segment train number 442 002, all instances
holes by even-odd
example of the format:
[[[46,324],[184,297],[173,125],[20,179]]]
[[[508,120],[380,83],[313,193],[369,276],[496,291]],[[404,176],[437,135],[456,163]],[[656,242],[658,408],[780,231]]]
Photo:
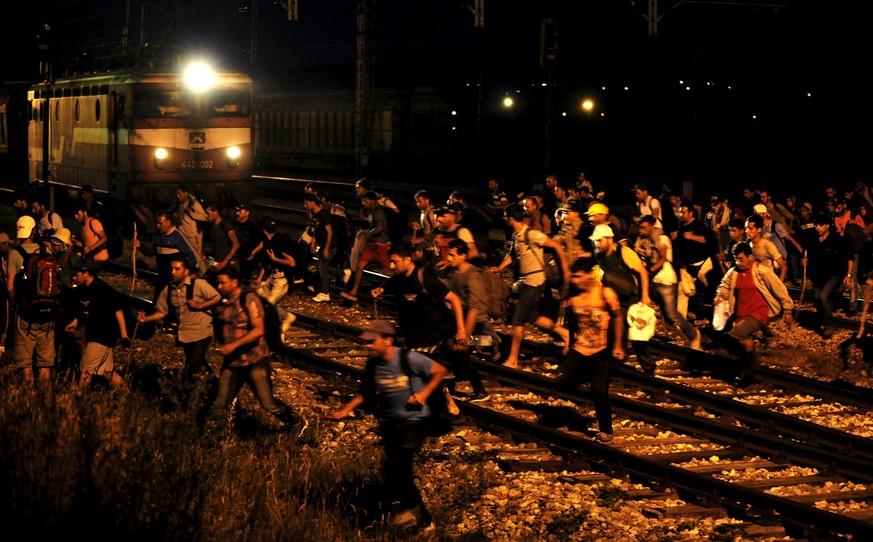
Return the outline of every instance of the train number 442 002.
[[[212,169],[214,166],[214,162],[211,160],[189,160],[181,162],[181,168],[186,169]]]

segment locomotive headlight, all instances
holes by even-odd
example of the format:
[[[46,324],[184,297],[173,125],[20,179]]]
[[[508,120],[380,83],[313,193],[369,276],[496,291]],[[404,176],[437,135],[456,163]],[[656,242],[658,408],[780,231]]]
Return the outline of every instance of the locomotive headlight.
[[[239,159],[241,155],[241,151],[239,147],[235,146],[230,146],[226,152],[227,160],[229,167],[234,168],[239,165]]]
[[[203,62],[194,62],[185,70],[184,79],[187,86],[194,92],[201,92],[209,89],[215,84],[215,75],[211,67],[207,64]]]
[[[162,169],[165,167],[166,160],[168,157],[168,151],[164,148],[159,148],[155,150],[154,157],[155,164],[157,168]]]

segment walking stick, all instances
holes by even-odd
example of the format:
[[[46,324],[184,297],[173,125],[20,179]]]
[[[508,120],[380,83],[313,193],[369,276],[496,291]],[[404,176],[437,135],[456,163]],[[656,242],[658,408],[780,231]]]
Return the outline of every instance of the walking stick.
[[[129,296],[133,296],[136,281],[137,277],[136,258],[137,225],[134,220],[133,227],[133,234],[131,255],[132,265],[132,281],[130,289]]]
[[[865,289],[863,307],[862,314],[860,320],[860,324],[858,334],[857,332],[856,338],[860,338],[863,336],[866,322],[866,319],[871,301],[871,293],[873,293],[873,281],[868,280],[865,284]]]
[[[807,273],[807,265],[808,264],[804,263],[803,268],[802,283],[801,288],[801,292],[796,309],[800,310],[799,307],[803,301],[803,297],[806,289]],[[804,261],[808,260],[807,259],[807,250],[804,250]]]

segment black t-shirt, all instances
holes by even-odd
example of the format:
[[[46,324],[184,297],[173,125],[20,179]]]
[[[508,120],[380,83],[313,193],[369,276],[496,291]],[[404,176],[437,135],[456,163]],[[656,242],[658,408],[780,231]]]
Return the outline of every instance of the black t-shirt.
[[[250,219],[243,222],[237,223],[236,228],[240,244],[239,255],[243,258],[251,254],[252,250],[264,239],[260,226]]]
[[[417,263],[412,274],[399,273],[392,276],[383,284],[386,293],[394,296],[398,307],[398,335],[404,338],[409,348],[417,348],[435,345],[454,336],[456,329],[453,313],[444,299],[450,290],[446,285],[428,270],[423,268]]]
[[[124,298],[122,294],[100,279],[95,277],[90,286],[81,285],[75,289],[79,304],[78,314],[79,324],[85,327],[87,342],[95,342],[108,347],[114,347],[120,335],[116,312],[124,309]]]
[[[278,271],[284,271],[287,278],[302,276],[306,268],[305,256],[299,245],[286,235],[277,232],[272,239],[264,239],[264,264],[268,274]],[[293,267],[278,264],[268,257],[267,250],[272,250],[277,257],[281,257],[282,252],[288,255],[295,259],[295,266]]]
[[[333,231],[332,246],[335,246],[337,239],[336,232],[333,226],[333,220],[329,211],[323,208],[312,216],[312,221],[314,226],[314,236],[317,246],[322,247],[327,239],[327,232],[326,227],[330,225]]]

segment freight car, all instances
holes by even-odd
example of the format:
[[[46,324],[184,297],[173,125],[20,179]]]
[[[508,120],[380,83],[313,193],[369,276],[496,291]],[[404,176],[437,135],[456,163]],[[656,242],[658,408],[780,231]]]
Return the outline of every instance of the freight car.
[[[433,88],[417,88],[409,90],[379,89],[372,91],[363,110],[367,112],[361,124],[366,134],[359,146],[356,138],[355,95],[354,91],[269,93],[255,96],[254,140],[256,149],[257,168],[262,171],[289,170],[344,175],[360,172],[372,177],[385,178],[414,175],[440,168],[450,153],[451,117],[448,107]]]

